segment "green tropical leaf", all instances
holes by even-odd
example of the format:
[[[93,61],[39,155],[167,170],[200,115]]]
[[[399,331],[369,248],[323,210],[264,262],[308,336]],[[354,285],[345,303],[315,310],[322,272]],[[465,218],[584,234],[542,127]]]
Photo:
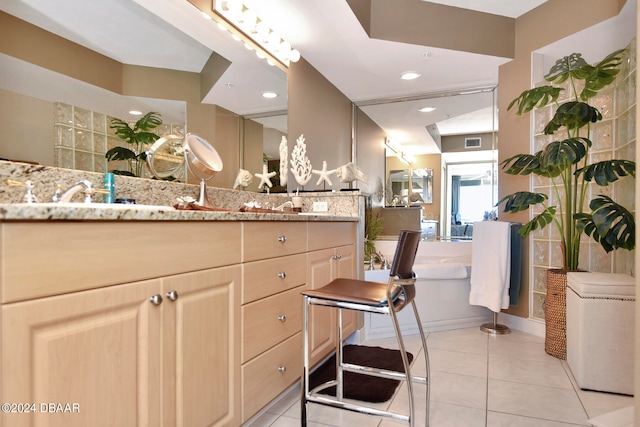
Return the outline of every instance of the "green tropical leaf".
[[[522,226],[518,231],[518,232],[522,237],[526,237],[533,231],[537,229],[542,229],[548,225],[548,224],[552,223],[557,209],[553,206],[550,207],[547,207],[544,211],[537,215],[530,221]]]
[[[110,128],[115,130],[115,134],[121,139],[129,143],[135,143],[135,137],[136,135],[134,131],[129,125],[128,123],[120,119],[113,118],[111,122]]]
[[[592,144],[589,139],[580,137],[575,137],[559,141],[554,141],[548,144],[542,152],[541,161],[542,167],[548,170],[564,170],[568,167],[581,161],[586,156],[587,150]]]
[[[159,136],[153,133],[149,132],[139,132],[136,137],[137,142],[143,144],[151,144],[156,141],[159,137]]]
[[[599,195],[590,202],[589,206],[593,211],[589,214],[584,213],[574,215],[578,229],[594,239],[600,244],[607,253],[616,248],[621,248],[632,250],[635,248],[635,222],[633,214],[607,196]]]
[[[547,75],[544,76],[545,80],[558,84],[562,84],[570,77],[581,80],[590,74],[588,68],[592,67],[581,57],[583,56],[579,53],[572,53],[572,54],[564,57],[556,61],[556,63],[552,66]]]
[[[559,175],[563,169],[560,169],[550,164],[545,165],[542,158],[543,152],[539,151],[533,155],[527,154],[518,154],[502,161],[501,164],[502,168],[505,169],[505,173],[513,175],[521,175],[525,176],[532,173],[537,175],[551,178]]]
[[[542,86],[523,91],[516,99],[511,101],[507,108],[508,111],[516,104],[518,104],[518,109],[516,114],[520,115],[529,112],[535,108],[540,108],[545,106],[551,102],[556,102],[562,89],[551,86]]]
[[[501,203],[506,202],[503,211],[504,212],[516,213],[528,209],[532,205],[538,204],[542,203],[548,199],[548,195],[541,193],[534,193],[526,191],[522,191],[520,192],[516,192],[501,199],[495,206],[499,206]]]
[[[585,181],[590,182],[593,180],[600,186],[606,186],[610,183],[617,181],[620,177],[629,176],[635,177],[635,162],[626,160],[621,160],[613,159],[595,163],[587,166],[576,171],[576,176],[583,174]]]
[[[602,115],[598,109],[586,103],[577,101],[570,101],[559,106],[554,116],[544,129],[544,134],[550,135],[563,126],[572,129],[579,129],[589,123],[594,123],[602,119]]]
[[[112,148],[105,153],[105,156],[108,161],[131,160],[137,159],[136,153],[129,149],[124,147],[117,146]]]
[[[135,123],[134,130],[137,131],[141,131],[146,132],[159,126],[162,125],[163,121],[160,117],[160,113],[154,112],[153,111],[146,114]]]
[[[619,68],[622,63],[625,50],[621,49],[610,54],[593,67],[590,71],[589,75],[585,78],[585,85],[580,95],[580,98],[585,101],[596,96],[600,90],[614,82],[620,70]]]

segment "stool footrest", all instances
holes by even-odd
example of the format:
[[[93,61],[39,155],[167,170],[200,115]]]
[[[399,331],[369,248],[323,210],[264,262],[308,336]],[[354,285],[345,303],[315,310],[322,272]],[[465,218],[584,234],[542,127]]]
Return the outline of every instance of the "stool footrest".
[[[371,407],[359,405],[330,398],[318,396],[311,394],[307,394],[305,397],[307,402],[310,402],[327,406],[334,407],[359,413],[395,419],[407,422],[409,421],[409,416],[401,414],[385,411]]]

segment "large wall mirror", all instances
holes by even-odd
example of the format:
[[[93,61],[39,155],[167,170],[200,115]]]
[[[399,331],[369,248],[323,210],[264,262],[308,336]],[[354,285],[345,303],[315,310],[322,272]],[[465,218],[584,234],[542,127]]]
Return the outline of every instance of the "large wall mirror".
[[[493,217],[497,193],[497,129],[497,87],[482,87],[459,91],[420,95],[410,99],[379,101],[360,104],[360,108],[382,127],[389,136],[386,153],[386,175],[385,210],[400,206],[421,207],[422,228],[432,229],[433,223],[437,222],[437,238],[467,239],[472,237],[472,223]]]
[[[66,140],[78,154],[77,168],[104,172],[104,154],[115,142],[108,128],[111,116],[134,123],[140,117],[129,114],[131,110],[160,112],[164,125],[155,132],[160,135],[203,131],[189,127],[196,120],[214,127],[216,137],[209,140],[224,156],[224,172],[235,176],[239,167],[251,165],[251,173],[262,171],[263,161],[277,159],[277,144],[286,132],[287,102],[287,75],[281,68],[270,66],[226,33],[219,30],[214,22],[205,20],[190,2],[121,1],[87,2],[75,0],[62,0],[54,4],[45,0],[26,0],[3,4],[0,16],[4,25],[22,31],[46,30],[51,40],[51,50],[59,56],[44,64],[33,56],[28,42],[0,50],[0,120],[6,136],[0,144],[0,158],[29,161],[49,166],[61,166],[61,155],[71,148],[65,145],[62,151],[54,148],[54,141],[64,126],[68,127],[71,137]],[[114,90],[109,71],[94,63],[78,63],[76,57],[61,49],[57,36],[87,48],[124,68],[119,88]],[[244,135],[252,136],[263,145],[244,151]],[[134,73],[144,74],[147,70],[161,77],[158,82],[143,77],[136,80]],[[253,131],[239,130],[244,121],[253,123]],[[265,91],[276,93],[276,98],[262,97]],[[72,122],[55,127],[61,117]],[[214,113],[200,105],[217,108]],[[229,131],[220,131],[221,126],[229,126]],[[187,111],[195,111],[191,121]],[[68,105],[71,113],[61,112]],[[203,110],[212,117],[203,118]]]

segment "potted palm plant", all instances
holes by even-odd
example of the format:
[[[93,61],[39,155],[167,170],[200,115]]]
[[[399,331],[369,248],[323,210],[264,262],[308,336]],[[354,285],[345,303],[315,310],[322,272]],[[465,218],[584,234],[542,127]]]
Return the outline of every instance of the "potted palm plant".
[[[590,163],[591,125],[603,119],[601,112],[589,103],[600,91],[614,83],[623,61],[625,50],[616,50],[594,65],[588,64],[579,53],[574,53],[557,61],[544,78],[550,84],[526,90],[508,105],[508,111],[517,106],[516,114],[521,115],[555,102],[555,113],[544,129],[544,135],[561,135],[534,154],[518,154],[503,161],[501,165],[507,174],[518,175],[535,174],[550,179],[554,202],[550,204],[548,194],[522,191],[504,197],[497,204],[504,204],[503,211],[513,213],[541,204],[542,210],[520,229],[519,234],[524,237],[551,224],[556,227],[560,237],[563,256],[562,269],[552,269],[547,272],[547,294],[545,305],[546,340],[545,349],[548,353],[562,359],[566,358],[566,319],[565,314],[566,272],[579,270],[580,239],[583,233],[592,238],[607,252],[620,248],[631,250],[635,248],[635,223],[633,214],[607,195],[597,194],[588,202],[589,185],[606,186],[625,176],[635,177],[635,162],[622,159],[613,159]],[[567,89],[571,94],[564,102],[558,102],[561,93]]]
[[[160,126],[163,122],[158,112],[149,112],[142,117],[131,127],[129,123],[120,119],[115,118],[111,120],[110,128],[114,129],[116,136],[127,143],[130,148],[119,146],[113,147],[104,154],[108,161],[125,161],[127,165],[127,170],[110,170],[113,174],[139,177],[143,176],[143,169],[146,158],[146,147],[156,141],[160,137],[150,131]]]

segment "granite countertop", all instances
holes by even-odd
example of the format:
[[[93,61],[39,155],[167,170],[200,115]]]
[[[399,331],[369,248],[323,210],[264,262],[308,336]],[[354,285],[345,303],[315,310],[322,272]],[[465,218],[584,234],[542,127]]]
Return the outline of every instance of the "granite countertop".
[[[188,210],[178,210],[170,207],[137,205],[115,205],[111,207],[88,205],[78,203],[73,206],[53,206],[49,204],[34,205],[22,204],[0,204],[0,221],[28,221],[59,220],[84,221],[98,220],[102,221],[121,220],[156,221],[234,221],[240,220],[249,221],[358,221],[358,217],[329,215],[322,213],[297,213],[220,211]]]

